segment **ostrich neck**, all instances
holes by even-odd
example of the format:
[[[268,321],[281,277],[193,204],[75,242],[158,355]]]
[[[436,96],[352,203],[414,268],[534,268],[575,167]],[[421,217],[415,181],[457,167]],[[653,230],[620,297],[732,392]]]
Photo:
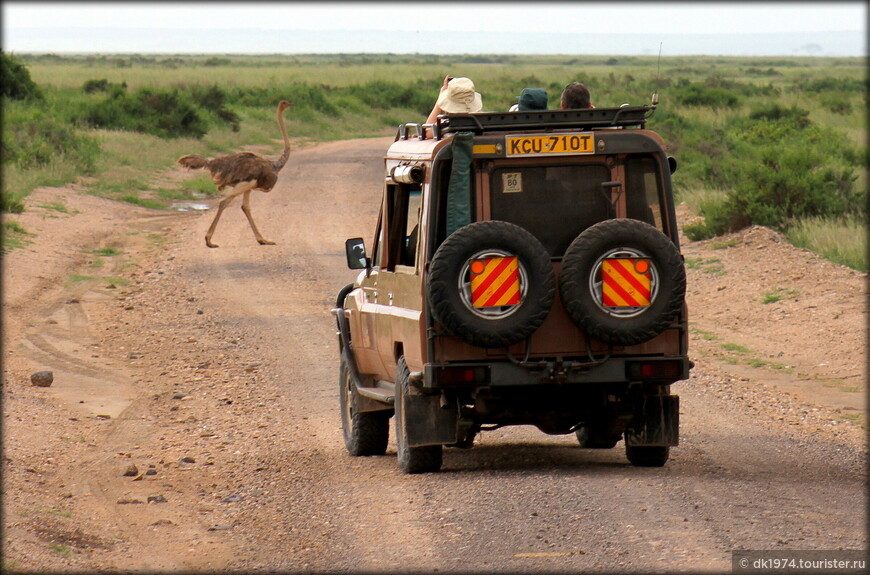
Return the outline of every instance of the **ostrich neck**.
[[[277,160],[272,163],[278,171],[282,168],[289,158],[290,150],[290,143],[283,116],[283,110],[279,110],[278,115],[278,122],[282,135],[284,143],[284,150],[281,157]]]

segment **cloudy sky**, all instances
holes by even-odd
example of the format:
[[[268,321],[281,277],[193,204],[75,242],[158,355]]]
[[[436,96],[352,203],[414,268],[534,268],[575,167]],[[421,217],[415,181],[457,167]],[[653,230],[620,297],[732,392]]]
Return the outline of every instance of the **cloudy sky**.
[[[339,31],[389,31],[380,37],[394,42],[383,46],[409,52],[428,52],[426,42],[441,33],[450,39],[458,52],[474,53],[504,46],[522,54],[523,34],[570,33],[575,36],[609,34],[614,35],[653,34],[668,38],[703,35],[803,34],[808,42],[817,41],[812,33],[838,33],[865,36],[867,25],[867,2],[856,2],[528,2],[207,2],[3,2],[3,49],[10,52],[227,52],[236,53],[321,51],[344,52],[376,52],[381,43],[359,46],[361,34],[341,35]],[[291,31],[325,32],[318,43],[315,35],[303,34],[296,40]],[[560,53],[559,46],[551,46],[551,52]],[[497,36],[503,44],[492,42]]]

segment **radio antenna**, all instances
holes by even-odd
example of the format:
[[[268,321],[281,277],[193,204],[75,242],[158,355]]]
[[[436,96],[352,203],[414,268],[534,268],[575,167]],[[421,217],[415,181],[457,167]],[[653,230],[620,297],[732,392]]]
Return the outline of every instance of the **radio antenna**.
[[[658,92],[660,73],[660,63],[662,47],[662,42],[660,42],[660,47],[658,55],[657,64],[657,71],[655,85],[655,89],[651,99],[652,106],[656,106],[658,102]]]

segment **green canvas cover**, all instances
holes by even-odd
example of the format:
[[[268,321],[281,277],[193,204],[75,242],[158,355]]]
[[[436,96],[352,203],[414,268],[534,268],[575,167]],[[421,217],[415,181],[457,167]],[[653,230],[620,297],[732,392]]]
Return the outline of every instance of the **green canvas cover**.
[[[471,169],[473,138],[473,132],[460,132],[453,135],[452,148],[453,160],[447,195],[447,209],[446,232],[448,236],[458,229],[471,223]]]

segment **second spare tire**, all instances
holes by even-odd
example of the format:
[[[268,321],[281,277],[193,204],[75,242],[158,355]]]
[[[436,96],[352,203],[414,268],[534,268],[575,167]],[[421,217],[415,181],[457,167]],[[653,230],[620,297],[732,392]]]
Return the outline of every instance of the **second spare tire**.
[[[686,287],[685,270],[682,257],[674,243],[658,229],[644,222],[625,218],[619,218],[600,222],[588,228],[575,238],[564,254],[560,276],[560,294],[566,310],[573,321],[595,338],[608,343],[625,346],[638,344],[650,340],[668,328],[683,306]]]

